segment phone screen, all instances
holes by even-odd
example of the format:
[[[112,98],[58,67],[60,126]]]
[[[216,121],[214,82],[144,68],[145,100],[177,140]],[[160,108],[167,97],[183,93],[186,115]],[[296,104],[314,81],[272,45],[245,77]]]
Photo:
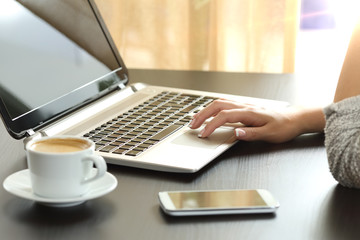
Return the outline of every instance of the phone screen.
[[[242,191],[214,191],[192,192],[168,192],[169,197],[174,205],[175,209],[182,209],[221,208],[256,207],[267,207],[267,204],[257,190],[244,190]]]
[[[167,214],[177,216],[200,215],[232,214],[261,213],[273,213],[279,206],[279,202],[274,198],[270,192],[264,189],[253,189],[247,190],[243,189],[239,190],[193,191],[161,192],[159,194],[160,205]]]

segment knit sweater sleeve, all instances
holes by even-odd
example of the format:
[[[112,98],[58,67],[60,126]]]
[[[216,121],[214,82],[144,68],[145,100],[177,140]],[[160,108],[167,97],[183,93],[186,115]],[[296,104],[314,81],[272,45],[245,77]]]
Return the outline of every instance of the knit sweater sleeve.
[[[330,105],[324,109],[325,119],[326,117],[325,136],[325,143],[329,164],[330,170],[335,179],[343,186],[355,188],[360,188],[360,95],[358,96],[352,97]]]

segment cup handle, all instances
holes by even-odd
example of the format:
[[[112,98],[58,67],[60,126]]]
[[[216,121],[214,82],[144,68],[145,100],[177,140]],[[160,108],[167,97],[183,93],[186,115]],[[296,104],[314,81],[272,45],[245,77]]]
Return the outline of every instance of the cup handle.
[[[90,178],[84,180],[82,183],[87,183],[95,180],[105,175],[105,174],[107,170],[107,165],[103,157],[96,155],[91,155],[93,156],[89,156],[83,159],[83,161],[92,161],[95,165],[97,169],[97,174],[94,176]]]

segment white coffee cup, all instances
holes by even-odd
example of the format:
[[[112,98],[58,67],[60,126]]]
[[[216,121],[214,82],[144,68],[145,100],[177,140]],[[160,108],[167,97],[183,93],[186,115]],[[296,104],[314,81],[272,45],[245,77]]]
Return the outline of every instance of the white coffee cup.
[[[27,155],[27,159],[33,191],[37,195],[48,198],[70,198],[82,196],[89,190],[90,183],[104,176],[107,170],[107,166],[104,159],[94,153],[95,145],[91,140],[85,138],[70,136],[54,136],[50,137],[45,137],[29,141],[25,146]],[[96,174],[94,176],[93,165],[97,168]]]

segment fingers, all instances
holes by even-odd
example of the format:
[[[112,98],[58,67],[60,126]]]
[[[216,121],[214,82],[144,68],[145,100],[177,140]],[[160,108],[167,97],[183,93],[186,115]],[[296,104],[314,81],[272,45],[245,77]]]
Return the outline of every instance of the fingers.
[[[219,127],[225,124],[226,123],[228,123],[239,122],[235,120],[237,114],[235,110],[223,110],[220,112],[208,123],[206,125],[199,134],[199,137],[205,138],[209,136],[212,133]]]
[[[230,109],[234,109],[243,107],[245,105],[242,105],[233,101],[226,100],[220,99],[222,100],[216,100],[209,105],[198,113],[193,116],[193,120],[192,121],[189,125],[190,128],[194,129],[198,128],[208,119],[212,117],[217,115],[220,112],[224,110]]]
[[[200,133],[199,136],[204,138],[207,137],[212,133],[219,127],[227,123],[241,123],[248,126],[260,127],[264,125],[268,122],[268,116],[254,110],[250,111],[247,109],[232,109],[228,110],[222,110],[208,123],[206,125]],[[237,134],[242,134],[242,131]]]
[[[235,131],[235,135],[237,139],[245,141],[253,141],[260,140],[260,139],[264,140],[264,128],[260,127],[254,128],[250,127],[248,128],[236,128]]]
[[[292,138],[285,136],[279,134],[279,135],[274,131],[273,131],[267,126],[263,126],[261,127],[252,127],[236,128],[235,131],[235,135],[238,140],[249,141],[256,141],[260,140],[274,143],[278,143],[286,141]]]

